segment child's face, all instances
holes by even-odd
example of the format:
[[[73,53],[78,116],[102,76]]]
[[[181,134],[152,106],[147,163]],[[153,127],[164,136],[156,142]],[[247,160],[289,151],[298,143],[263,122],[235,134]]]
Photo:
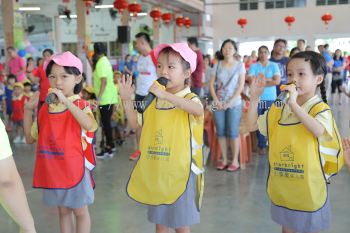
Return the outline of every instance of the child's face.
[[[51,88],[56,88],[62,91],[63,94],[67,97],[74,95],[74,88],[76,84],[80,83],[82,77],[81,75],[77,76],[70,74],[66,73],[66,72],[63,67],[56,64],[55,63],[52,67],[51,72],[48,77],[50,84]]]
[[[121,75],[119,74],[114,74],[114,79],[113,79],[115,84],[119,82],[117,81],[121,79]]]
[[[157,71],[157,76],[160,77],[164,77],[168,79],[169,80],[167,85],[166,88],[169,92],[175,93],[181,90],[185,87],[185,80],[190,77],[190,70],[184,70],[181,60],[182,58],[178,55],[171,53],[167,54],[163,53],[161,53],[158,58]]]
[[[24,88],[24,92],[28,93],[31,92],[31,86],[29,85],[25,85]]]
[[[13,78],[9,78],[7,81],[8,85],[12,85],[10,86],[14,85],[14,84],[16,80]]]
[[[23,93],[23,89],[20,87],[15,86],[13,90],[14,95],[17,96],[21,95]]]
[[[310,61],[305,61],[305,59],[303,58],[295,58],[289,61],[287,68],[287,72],[288,82],[295,82],[299,96],[307,95],[308,96],[312,96],[315,94],[317,86],[322,82],[323,78],[321,75],[314,75],[312,70],[311,67]]]
[[[90,99],[90,95],[87,91],[83,90],[82,93],[82,98],[85,100],[89,100]]]

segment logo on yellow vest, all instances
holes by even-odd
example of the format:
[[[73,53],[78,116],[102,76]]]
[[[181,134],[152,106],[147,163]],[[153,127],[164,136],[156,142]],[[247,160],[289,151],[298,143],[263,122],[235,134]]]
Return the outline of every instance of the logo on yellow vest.
[[[294,153],[292,151],[291,145],[290,145],[286,147],[280,152],[281,161],[294,161]]]

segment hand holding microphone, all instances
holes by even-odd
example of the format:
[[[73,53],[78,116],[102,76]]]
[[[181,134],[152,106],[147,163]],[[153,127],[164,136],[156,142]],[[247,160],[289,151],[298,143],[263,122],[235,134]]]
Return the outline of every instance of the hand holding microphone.
[[[280,86],[281,93],[280,93],[275,102],[276,103],[280,104],[284,104],[288,101],[287,100],[291,98],[291,94],[293,94],[293,99],[295,98],[296,100],[297,95],[296,86],[295,88],[291,86],[294,85],[295,87],[295,82],[293,82],[283,85]],[[294,92],[292,88],[294,88],[295,92]],[[296,95],[294,97],[294,95],[296,91]]]
[[[151,92],[149,92],[149,93],[144,99],[142,102],[143,103],[136,103],[136,109],[139,113],[143,113],[146,109],[152,102],[156,96]],[[155,82],[155,84],[160,86],[164,88],[164,90],[169,80],[163,77],[159,77]]]
[[[65,98],[65,97],[62,92],[58,89],[54,88],[49,88],[48,92],[49,92],[45,100],[46,103],[50,105],[51,104],[57,104],[61,102],[63,103],[63,101]]]

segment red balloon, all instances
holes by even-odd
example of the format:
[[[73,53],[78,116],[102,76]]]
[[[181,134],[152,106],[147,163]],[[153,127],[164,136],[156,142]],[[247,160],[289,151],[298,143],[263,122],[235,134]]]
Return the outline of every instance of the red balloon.
[[[333,18],[333,16],[329,13],[324,14],[321,18],[323,22],[324,21],[325,24],[328,24],[330,20],[331,21]]]
[[[241,28],[244,28],[247,23],[248,23],[246,18],[241,18],[237,20],[237,24],[241,26]]]
[[[126,9],[128,8],[128,2],[125,0],[115,0],[113,4],[114,8],[118,10],[117,11],[121,13]]]
[[[192,21],[189,17],[185,17],[184,20],[184,24],[186,28],[190,28],[192,25]]]
[[[133,4],[129,4],[128,7],[129,12],[133,15],[131,16],[138,16],[136,15],[142,11],[142,7],[141,4],[135,3],[131,3]]]
[[[176,18],[176,24],[178,27],[182,27],[183,26],[185,22],[183,17],[181,16],[180,16]]]
[[[287,26],[291,26],[291,24],[295,22],[295,17],[293,16],[288,16],[286,17],[285,17],[284,21],[289,25]]]
[[[172,14],[168,12],[163,14],[162,15],[161,17],[162,19],[165,24],[169,24],[172,18]]]

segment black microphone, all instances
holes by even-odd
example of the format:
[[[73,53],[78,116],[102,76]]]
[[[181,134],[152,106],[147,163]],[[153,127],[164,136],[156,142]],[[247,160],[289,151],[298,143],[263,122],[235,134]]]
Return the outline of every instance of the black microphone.
[[[288,85],[295,84],[295,82],[290,82],[292,83],[288,83],[280,86],[280,87],[281,93],[280,93],[275,101],[275,103],[277,103],[281,105],[286,103],[286,102],[290,95],[289,91],[285,90],[281,90],[283,88]]]
[[[58,102],[58,98],[56,94],[54,93],[49,93],[47,97],[46,98],[45,102],[48,104],[58,103],[56,102]]]
[[[144,99],[141,103],[134,103],[136,104],[136,108],[137,112],[142,113],[145,111],[148,106],[149,106],[156,96],[152,93],[150,92]],[[161,77],[157,79],[157,82],[161,85],[165,87],[167,85],[168,81],[169,80],[164,77]]]

